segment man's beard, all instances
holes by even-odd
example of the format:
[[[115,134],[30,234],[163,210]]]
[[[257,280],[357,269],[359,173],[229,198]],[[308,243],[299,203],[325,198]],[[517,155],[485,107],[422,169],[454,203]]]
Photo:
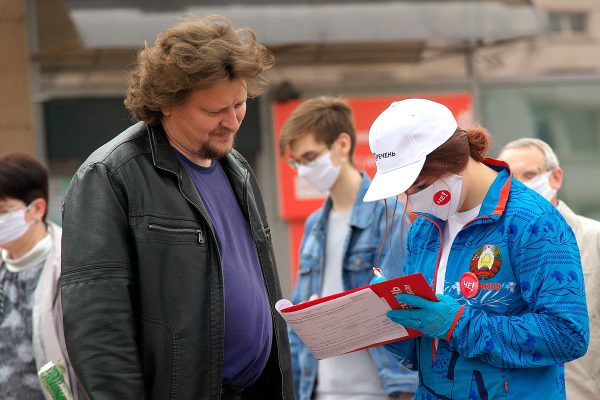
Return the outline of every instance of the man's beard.
[[[210,144],[210,138],[214,136],[218,136],[224,134],[231,134],[231,130],[217,129],[209,133],[209,139],[202,147],[201,152],[203,158],[208,159],[219,159],[225,156],[230,152],[233,147],[235,143],[235,137],[237,132],[233,133],[233,138],[232,145],[225,149],[221,146],[215,146]]]

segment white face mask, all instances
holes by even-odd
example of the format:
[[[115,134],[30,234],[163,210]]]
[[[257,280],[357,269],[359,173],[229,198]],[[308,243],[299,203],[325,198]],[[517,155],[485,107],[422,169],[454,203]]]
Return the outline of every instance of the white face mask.
[[[12,211],[0,216],[0,246],[18,239],[26,233],[32,222],[25,222],[25,213],[28,208],[23,208],[18,210]]]
[[[532,179],[528,181],[523,183],[530,188],[538,193],[542,196],[549,201],[553,201],[552,200],[558,191],[550,186],[549,178],[553,171],[552,170],[541,174]]]
[[[326,192],[331,188],[337,179],[341,170],[341,165],[335,166],[331,160],[331,153],[328,151],[315,159],[311,166],[301,165],[298,166],[298,175],[304,179],[319,192]]]
[[[462,177],[454,174],[439,179],[426,188],[414,194],[408,195],[408,203],[412,211],[420,213],[426,213],[431,214],[443,220],[446,220],[457,212],[462,188]]]

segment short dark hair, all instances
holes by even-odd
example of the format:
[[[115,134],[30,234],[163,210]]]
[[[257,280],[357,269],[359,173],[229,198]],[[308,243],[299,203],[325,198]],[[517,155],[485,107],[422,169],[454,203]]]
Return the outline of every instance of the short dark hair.
[[[48,172],[47,168],[34,158],[24,153],[10,153],[0,157],[0,200],[4,200],[11,198],[20,200],[27,204],[38,198],[42,198],[48,203]],[[44,215],[45,222],[47,212]]]

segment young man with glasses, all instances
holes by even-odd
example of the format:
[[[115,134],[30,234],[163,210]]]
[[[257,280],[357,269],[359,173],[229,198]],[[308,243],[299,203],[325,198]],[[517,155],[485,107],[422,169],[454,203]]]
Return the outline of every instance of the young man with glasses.
[[[401,275],[404,256],[404,238],[408,224],[402,204],[393,201],[388,211],[390,222],[386,237],[386,211],[384,202],[363,203],[362,199],[371,181],[367,174],[357,170],[353,163],[356,135],[351,108],[344,100],[334,97],[319,97],[305,101],[291,115],[282,128],[280,151],[282,155],[289,154],[289,165],[317,191],[329,193],[324,205],[307,218],[300,253],[299,275],[291,302],[297,303],[366,285],[373,279],[371,267],[379,265],[388,278]],[[289,329],[296,398],[301,399],[333,400],[337,399],[370,400],[390,398],[409,399],[416,388],[417,377],[381,346],[320,361],[316,360],[293,331]],[[396,221],[391,223],[394,213]]]
[[[558,192],[561,188],[563,180],[563,172],[559,165],[558,159],[552,148],[544,141],[534,138],[522,138],[511,142],[504,146],[498,158],[508,163],[515,177],[537,192],[553,204],[563,216],[572,229],[576,237],[580,252],[586,291],[586,296],[590,325],[590,341],[586,355],[565,365],[565,380],[568,399],[595,399],[600,389],[600,383],[597,378],[600,372],[600,295],[598,291],[600,287],[600,222],[575,214],[563,201],[558,199]]]

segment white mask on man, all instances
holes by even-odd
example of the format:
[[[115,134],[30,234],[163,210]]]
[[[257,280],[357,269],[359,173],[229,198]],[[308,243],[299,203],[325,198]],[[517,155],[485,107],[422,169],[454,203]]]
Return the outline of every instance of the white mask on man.
[[[538,193],[550,202],[553,199],[557,192],[558,191],[550,186],[549,178],[553,171],[552,170],[543,173],[528,181],[523,183],[530,188]]]
[[[18,239],[26,233],[32,222],[25,222],[25,213],[28,208],[24,208],[6,213],[0,217],[0,246]]]
[[[420,213],[426,213],[431,214],[443,220],[446,220],[457,212],[462,188],[462,177],[458,175],[453,174],[437,180],[426,188],[414,194],[408,195],[408,203],[412,211]]]
[[[336,181],[341,170],[341,165],[335,166],[332,162],[331,157],[331,153],[327,151],[316,159],[314,161],[310,166],[302,165],[298,165],[298,175],[304,179],[319,192],[325,192],[331,189],[331,188]]]

